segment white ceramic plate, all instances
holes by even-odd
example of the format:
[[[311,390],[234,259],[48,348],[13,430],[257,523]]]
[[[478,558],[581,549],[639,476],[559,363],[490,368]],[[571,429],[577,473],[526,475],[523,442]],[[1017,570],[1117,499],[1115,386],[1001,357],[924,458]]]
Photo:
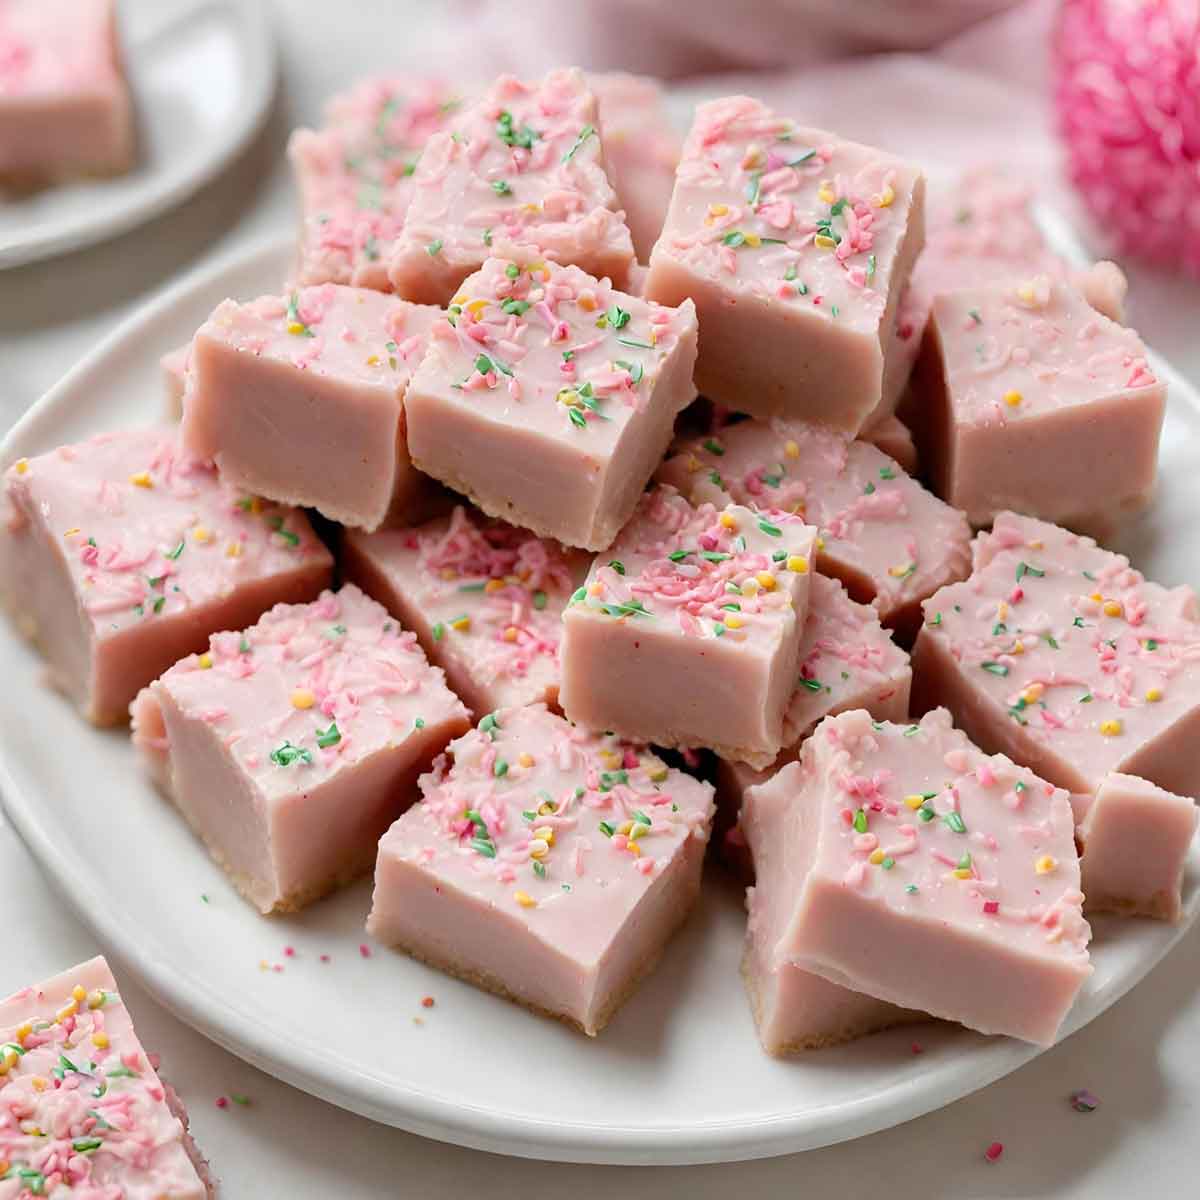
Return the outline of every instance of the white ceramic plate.
[[[384,949],[360,956],[371,885],[366,881],[296,917],[264,920],[236,896],[178,816],[138,775],[125,732],[92,730],[56,695],[41,687],[36,657],[5,626],[0,629],[0,785],[9,815],[32,853],[114,956],[181,1018],[258,1067],[334,1103],[421,1134],[492,1151],[561,1160],[670,1164],[731,1160],[789,1152],[847,1139],[910,1119],[981,1087],[1034,1057],[1036,1048],[948,1027],[909,1027],[787,1062],[772,1061],[758,1046],[737,968],[744,920],[739,890],[715,868],[708,873],[702,904],[657,970],[599,1039],[589,1040]],[[91,354],[30,412],[0,448],[0,465],[101,430],[156,420],[165,408],[156,357],[187,338],[218,299],[270,291],[284,275],[292,247],[276,244],[178,285]],[[1162,495],[1136,535],[1138,564],[1167,584],[1188,581],[1200,560],[1200,412],[1194,392],[1162,363],[1173,396],[1164,438]],[[1093,976],[1067,1023],[1067,1033],[1090,1021],[1146,975],[1197,915],[1196,861],[1186,891],[1187,921],[1173,928],[1146,921],[1096,921]]]
[[[262,0],[120,0],[118,7],[126,65],[131,78],[138,125],[138,162],[128,175],[57,185],[24,197],[0,199],[0,269],[71,251],[119,234],[183,200],[216,175],[246,143],[264,120],[275,88],[275,49]]]

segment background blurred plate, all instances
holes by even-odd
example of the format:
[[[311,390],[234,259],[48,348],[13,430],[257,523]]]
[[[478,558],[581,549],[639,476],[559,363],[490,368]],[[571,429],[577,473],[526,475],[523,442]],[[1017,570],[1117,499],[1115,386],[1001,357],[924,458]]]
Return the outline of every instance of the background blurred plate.
[[[21,197],[0,199],[0,269],[59,254],[117,235],[186,198],[215,176],[247,142],[264,120],[275,89],[275,50],[267,14],[261,0],[118,0],[122,41],[134,94],[139,141],[138,160],[131,172],[122,176],[64,184]]]
[[[708,871],[701,904],[656,971],[598,1040],[590,1040],[384,949],[360,954],[371,883],[362,882],[298,916],[264,920],[237,896],[174,811],[140,778],[125,731],[94,731],[40,682],[40,662],[4,623],[0,633],[0,788],[9,815],[30,851],[122,968],[133,971],[180,1018],[260,1068],[344,1108],[424,1135],[490,1151],[557,1160],[650,1164],[728,1161],[807,1149],[895,1125],[980,1088],[1035,1057],[1037,1048],[948,1026],[912,1026],[784,1063],[769,1058],[759,1048],[738,970],[744,922],[740,891],[718,868]],[[32,409],[0,448],[0,465],[98,431],[160,420],[166,408],[157,357],[187,339],[219,299],[274,290],[286,271],[292,246],[282,242],[240,257],[178,284],[94,351]],[[1190,581],[1200,560],[1200,410],[1194,390],[1159,360],[1171,387],[1159,501],[1136,530],[1136,564],[1164,584]],[[1182,935],[1200,910],[1199,851],[1191,863],[1182,925],[1103,919],[1094,922],[1093,976],[1067,1022],[1065,1034],[1081,1028],[1141,979]],[[420,1007],[425,995],[437,997],[431,1012]]]

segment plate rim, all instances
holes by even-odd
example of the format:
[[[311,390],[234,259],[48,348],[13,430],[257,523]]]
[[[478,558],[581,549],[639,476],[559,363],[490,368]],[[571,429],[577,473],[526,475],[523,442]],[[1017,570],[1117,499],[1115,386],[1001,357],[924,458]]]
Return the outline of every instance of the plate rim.
[[[17,833],[56,891],[123,969],[130,971],[177,1018],[240,1058],[295,1087],[366,1118],[430,1138],[493,1153],[563,1162],[620,1165],[688,1165],[739,1161],[790,1154],[868,1135],[935,1111],[1006,1076],[1047,1049],[1002,1037],[973,1046],[968,1059],[952,1055],[916,1082],[903,1078],[877,1091],[832,1106],[739,1119],[650,1126],[559,1120],[553,1123],[447,1098],[418,1087],[383,1085],[360,1067],[339,1086],[327,1068],[303,1070],[296,1064],[324,1059],[296,1053],[297,1040],[239,1016],[238,1007],[205,981],[180,984],[169,961],[140,949],[134,921],[120,902],[98,894],[38,820],[33,799],[20,793],[6,755],[0,753],[0,803]],[[235,272],[251,272],[285,256],[293,239],[274,235],[234,249],[158,291],[91,349],[12,426],[0,443],[0,468],[15,459],[19,443],[37,440],[40,423],[57,414],[80,382],[191,300]],[[1145,978],[1189,930],[1200,912],[1200,888],[1195,888],[1183,920],[1163,936],[1133,978],[1122,977],[1091,997],[1093,1010],[1084,1020],[1072,1009],[1059,1042],[1091,1022]],[[1200,409],[1196,388],[1151,350],[1149,356],[1173,393],[1194,410]]]
[[[8,240],[0,240],[0,272],[55,258],[113,239],[157,217],[186,200],[219,175],[236,158],[265,123],[278,87],[278,49],[266,0],[201,0],[179,13],[180,21],[204,8],[218,7],[231,14],[238,27],[238,44],[247,59],[258,64],[259,69],[252,74],[248,103],[233,123],[233,135],[217,145],[216,152],[193,163],[171,186],[150,191],[149,197],[108,213],[93,224],[86,215],[65,224],[60,220],[43,221]]]

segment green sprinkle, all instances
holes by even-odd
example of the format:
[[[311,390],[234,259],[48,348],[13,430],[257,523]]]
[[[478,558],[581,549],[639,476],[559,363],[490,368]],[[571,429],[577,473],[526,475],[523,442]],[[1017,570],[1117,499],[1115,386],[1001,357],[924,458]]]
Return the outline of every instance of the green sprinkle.
[[[944,820],[948,827],[956,834],[965,834],[967,829],[962,817],[957,811],[950,811],[944,815]]]
[[[507,111],[502,111],[499,115],[496,127],[497,136],[507,145],[526,149],[530,149],[534,141],[541,136],[526,124],[519,129],[514,128],[512,115]]]
[[[720,488],[724,488],[724,482],[719,473],[715,470],[710,470],[708,477],[710,482]]]
[[[603,605],[603,610],[607,615],[614,616],[643,615],[648,616],[652,615],[641,600],[635,600],[616,604]]]
[[[974,324],[978,325],[982,324],[982,319],[978,309],[968,309],[968,315]]]
[[[584,125],[577,136],[575,141],[571,147],[562,157],[561,162],[564,164],[572,160],[577,152],[588,139],[596,133],[595,127],[589,123]]]
[[[793,262],[786,270],[783,277],[785,281],[791,282],[795,280],[798,274],[796,265]]]
[[[201,901],[206,904],[211,904],[210,898],[207,894],[203,893],[200,896]]]
[[[540,878],[546,878],[546,868],[541,862],[536,859],[532,861],[533,872]]]
[[[644,377],[644,366],[639,362],[633,362],[622,360],[615,360],[614,365],[619,368],[626,370],[630,377],[630,381],[635,386],[641,382]]]
[[[868,257],[866,272],[866,280],[869,282],[873,280],[876,273],[877,265],[876,255],[871,253]]]
[[[501,307],[503,312],[509,315],[521,316],[531,307],[530,302],[511,298],[504,301]]]
[[[1019,582],[1027,575],[1038,577],[1043,577],[1045,573],[1044,570],[1034,567],[1022,561],[1017,564],[1015,575],[1017,583]]]
[[[601,821],[598,825],[601,833],[610,838],[614,835],[615,829],[613,825],[606,821]]]
[[[309,338],[316,337],[309,325],[301,320],[298,311],[298,293],[292,291],[287,308],[288,332],[296,336],[301,336]]]
[[[165,557],[172,560],[177,560],[183,552],[185,548],[185,541],[181,540],[172,550],[166,552]]]
[[[495,858],[497,854],[494,844],[488,839],[481,837],[475,837],[469,843],[470,847],[475,850],[478,854],[488,858]]]
[[[895,864],[895,859],[887,855],[881,862],[882,869],[891,870]]]
[[[943,623],[942,613],[938,612],[927,624],[934,627],[939,626]]]
[[[755,172],[748,183],[745,192],[747,200],[751,207],[756,207],[759,201],[762,172]]]
[[[909,894],[917,893],[918,889],[917,885],[911,883],[906,885],[905,890]]]
[[[247,654],[251,652],[252,648],[247,636],[243,634],[239,643],[239,654]]]
[[[135,1072],[125,1066],[111,1068],[105,1072],[106,1078],[110,1078],[135,1077]]]
[[[644,825],[649,826],[652,824],[651,818],[640,810],[634,810],[631,817],[637,822]]]
[[[896,479],[896,472],[890,467],[884,467],[879,469],[878,475],[881,480],[890,481]]]
[[[567,411],[570,420],[572,424],[579,428],[586,428],[587,423],[586,416],[575,407],[570,407]]]
[[[72,1147],[75,1152],[80,1153],[89,1153],[101,1147],[103,1143],[101,1139],[97,1138],[81,1138],[72,1140]]]
[[[478,728],[481,732],[488,733],[495,740],[495,732],[501,728],[495,713],[495,712],[486,715],[479,721]]]
[[[622,576],[626,575],[626,569],[623,563],[617,559],[612,559],[608,564],[617,574]]]
[[[1061,647],[1058,642],[1051,633],[1045,633],[1043,636],[1048,645],[1053,649],[1057,650]]]
[[[857,833],[866,833],[868,830],[868,818],[865,810],[860,808],[855,811],[853,818],[853,827]]]
[[[270,760],[277,765],[283,767],[289,766],[298,761],[308,764],[313,762],[312,752],[306,748],[295,746],[286,739],[283,744],[270,753]]]
[[[992,636],[999,636],[1007,632],[1007,626],[1002,622],[997,622],[992,629]]]
[[[917,735],[920,731],[920,727],[917,725],[910,725],[903,730],[902,736],[909,738]]]
[[[921,807],[918,811],[917,814],[922,821],[927,822],[932,821],[936,815],[932,809],[926,805]]]
[[[482,581],[459,585],[457,591],[461,593],[474,593],[483,592],[486,584]]]
[[[1087,570],[1083,570],[1082,573],[1084,577],[1092,581],[1095,581],[1096,577],[1094,574]]]
[[[635,348],[649,350],[653,350],[654,346],[650,343],[642,340],[632,338],[618,337],[617,340],[618,344],[631,348]]]
[[[767,535],[775,537],[782,536],[782,529],[764,519],[758,520],[758,528]]]
[[[868,495],[873,494],[876,490],[875,486],[873,482],[868,481],[864,488],[864,493]]]
[[[957,869],[971,869],[972,865],[972,857],[970,853],[966,852],[961,856],[956,865]]]
[[[414,718],[414,729],[420,730],[424,728],[426,724],[425,720],[421,717]]]
[[[545,591],[537,590],[533,592],[532,600],[534,609],[538,611],[543,611],[547,605],[547,595]]]
[[[608,325],[615,329],[620,329],[627,325],[631,319],[631,314],[618,306],[614,305],[606,311],[605,316]]]
[[[1027,785],[1023,781],[1017,780],[1014,785],[1014,790],[1017,792],[1021,792],[1027,790]]]
[[[231,1093],[230,1096],[234,1103],[244,1107],[249,1106],[251,1102],[248,1096],[236,1093]]]
[[[702,441],[702,446],[706,451],[719,457],[725,455],[725,449],[721,443],[715,439],[711,438]]]
[[[689,551],[680,549],[672,552],[668,555],[669,560],[673,562],[679,562],[686,558],[690,552]]]
[[[1159,647],[1159,642],[1155,639],[1151,638],[1145,640],[1144,645],[1145,649],[1149,651],[1156,651]]]
[[[701,551],[699,557],[711,563],[719,563],[729,560],[732,556],[728,553],[708,551]]]
[[[316,741],[319,748],[328,748],[341,742],[341,735],[335,722],[331,722],[330,726],[324,730],[318,729],[316,733]]]
[[[431,632],[433,640],[436,642],[440,641],[444,637],[445,631],[445,626],[443,622],[438,622],[433,625]]]
[[[512,189],[508,182],[504,180],[493,180],[490,185],[492,189],[496,194],[502,196],[512,194]]]
[[[623,785],[628,785],[628,772],[622,768],[621,770],[601,772],[599,779],[599,790],[603,792],[610,791],[614,786]]]
[[[1092,702],[1093,698],[1093,694],[1089,691],[1080,698],[1079,703],[1088,703]]]
[[[806,678],[802,678],[798,681],[801,686],[812,692],[819,692],[824,688],[819,680]]]
[[[721,608],[726,611],[731,611],[740,612],[741,608],[740,604],[733,602],[732,602],[721,605]]]
[[[485,246],[491,247],[493,242],[492,229],[489,227],[483,231],[482,240]]]
[[[991,661],[985,661],[980,664],[982,668],[990,673],[999,677],[1006,677],[1009,673],[1009,668],[1007,665],[998,663]]]
[[[740,231],[731,231],[722,238],[722,244],[735,248],[739,247],[745,243],[745,234]]]
[[[806,283],[802,282],[798,286],[797,290],[799,295],[803,296],[808,294],[809,289]]]
[[[722,623],[718,622],[714,622],[713,629],[714,636],[719,637],[724,636],[727,631],[726,626]]]
[[[521,272],[519,267],[513,263],[509,263],[504,272],[509,279],[514,279],[518,278]]]
[[[587,592],[586,587],[581,586],[573,593],[569,601],[569,605],[573,605],[578,603],[585,599]]]
[[[785,164],[792,168],[797,168],[809,162],[817,153],[816,149],[811,149],[806,151],[799,157]]]
[[[840,314],[840,310],[838,305],[834,304],[830,308],[831,315],[836,319]]]

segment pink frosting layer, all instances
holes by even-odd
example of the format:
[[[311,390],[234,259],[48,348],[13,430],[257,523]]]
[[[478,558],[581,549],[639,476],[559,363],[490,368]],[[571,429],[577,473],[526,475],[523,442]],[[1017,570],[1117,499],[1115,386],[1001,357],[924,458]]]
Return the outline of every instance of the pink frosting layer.
[[[797,422],[776,419],[768,423],[754,420],[733,424],[705,438],[684,438],[658,473],[694,500],[722,502],[722,496],[747,505],[796,511],[820,531],[818,568],[842,580],[856,599],[872,603],[886,623],[906,628],[916,623],[916,604],[941,586],[966,575],[969,565],[970,529],[962,515],[924,489],[876,446]]]
[[[231,618],[245,620],[265,604],[312,595],[328,580],[332,559],[301,512],[264,503],[221,480],[212,466],[183,451],[174,430],[149,430],[103,435],[14,464],[5,478],[15,517],[5,552],[11,554],[6,585],[12,607],[30,617],[59,684],[102,721],[118,720],[138,689]]]
[[[633,518],[610,548],[593,562],[586,584],[575,594],[564,618],[562,705],[567,714],[582,724],[668,745],[707,745],[760,766],[768,764],[782,745],[784,710],[793,689],[801,636],[807,611],[815,531],[792,514],[730,506],[720,512],[710,503],[694,509],[675,489],[663,484],[644,496]],[[740,693],[747,713],[729,714],[723,699]]]
[[[632,297],[574,267],[559,267],[535,258],[491,259],[462,285],[444,318],[434,323],[429,352],[414,376],[407,401],[409,448],[418,467],[472,497],[483,510],[571,544],[599,549],[609,544],[630,513],[668,442],[675,415],[695,397],[692,377],[697,331],[694,307],[688,302],[674,309]]]
[[[633,258],[633,247],[606,170],[596,99],[578,70],[556,70],[537,83],[528,85],[510,76],[500,76],[483,99],[463,110],[449,130],[431,135],[413,176],[413,197],[391,261],[390,276],[399,294],[427,303],[444,303],[463,279],[479,268],[496,247],[531,246],[557,262],[576,263],[592,274],[622,282]]]
[[[909,727],[873,721],[865,711],[855,711],[825,720],[806,744],[800,759],[746,795],[743,821],[756,856],[791,855],[792,870],[768,875],[778,885],[769,891],[759,884],[752,899],[751,924],[782,930],[775,951],[776,963],[793,962],[845,987],[994,1033],[1005,1033],[1042,1043],[1051,1041],[1090,970],[1072,812],[1068,795],[1002,756],[986,756],[952,727],[949,713],[939,709]],[[759,820],[768,821],[774,837],[760,836]]]
[[[295,280],[302,285],[330,282],[388,290],[387,267],[413,193],[413,174],[429,136],[445,128],[462,104],[459,91],[444,81],[409,77],[368,78],[329,100],[321,130],[297,129],[292,135],[287,148],[300,198],[302,220]]]
[[[967,581],[944,588],[924,603],[925,620],[914,655],[918,704],[946,703],[978,744],[1010,754],[1073,793],[1092,793],[1112,770],[1141,776],[1181,794],[1198,795],[1193,745],[1200,728],[1200,612],[1191,587],[1168,589],[1145,580],[1124,558],[1098,547],[1093,540],[1038,520],[1001,512],[991,533],[980,533],[975,544],[975,571]]]
[[[536,706],[490,713],[477,728],[450,745],[448,753],[421,782],[423,797],[381,840],[374,907],[367,927],[380,936],[536,1007],[572,1018],[592,1033],[661,947],[693,899],[712,810],[712,787],[668,767],[642,747],[586,732]],[[630,945],[640,953],[630,962]]]
[[[586,556],[565,550],[557,543],[457,506],[452,514],[415,528],[366,534],[350,531],[345,542],[347,573],[416,633],[431,661],[443,668],[453,689],[479,717],[495,709],[557,699],[561,619],[568,600],[588,569]]]
[[[211,1193],[189,1156],[185,1113],[176,1117],[152,1060],[142,1048],[107,963],[99,956],[38,985],[21,990],[0,1003],[0,1195],[9,1200],[68,1195],[74,1200],[205,1200]]]
[[[854,431],[888,413],[879,411],[884,355],[899,294],[923,236],[923,179],[919,171],[894,158],[820,130],[802,128],[748,97],[733,96],[699,106],[684,148],[667,222],[651,259],[647,294],[669,301],[694,288],[702,318],[715,332],[703,349],[700,367],[701,390],[726,404],[758,415],[791,414]],[[757,351],[749,363],[743,349],[752,338]]]

